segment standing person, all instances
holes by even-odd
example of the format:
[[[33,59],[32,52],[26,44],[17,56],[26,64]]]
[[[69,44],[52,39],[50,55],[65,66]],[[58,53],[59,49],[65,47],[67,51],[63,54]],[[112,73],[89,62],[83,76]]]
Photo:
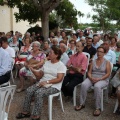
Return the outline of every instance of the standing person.
[[[11,64],[12,60],[8,52],[3,49],[2,46],[2,39],[4,39],[4,37],[1,37],[0,40],[0,85],[9,81],[11,73],[10,69],[11,71]]]
[[[62,87],[62,91],[64,95],[65,96],[67,97],[68,96],[72,97],[73,95],[73,91],[75,86],[78,85],[78,84],[83,82],[83,77],[85,72],[87,68],[87,63],[88,65],[87,60],[87,58],[85,54],[83,53],[82,52],[84,48],[84,45],[79,41],[78,43],[77,41],[76,48],[76,54],[72,55],[69,60],[67,64],[67,67],[69,71],[68,72],[63,81]]]
[[[96,108],[93,114],[95,116],[99,116],[101,113],[100,109],[101,107],[101,102],[102,88],[108,85],[109,81],[109,77],[111,72],[111,66],[109,61],[104,58],[104,55],[106,52],[104,48],[105,47],[98,47],[97,50],[97,54],[98,58],[91,63],[90,66],[88,73],[88,78],[83,81],[81,85],[80,96],[80,105],[75,107],[76,112],[77,111],[83,109],[85,107],[85,103],[87,95],[87,92],[89,88],[93,85],[94,85],[94,93],[96,102],[95,103],[95,108]]]
[[[43,105],[43,100],[44,98],[50,96],[48,95],[54,94],[60,91],[61,89],[62,82],[64,77],[66,73],[66,68],[65,66],[60,60],[62,54],[61,50],[57,47],[56,46],[52,46],[50,51],[49,56],[50,60],[45,62],[45,63],[40,71],[37,71],[31,68],[30,68],[31,70],[36,76],[39,80],[40,81],[27,89],[24,103],[23,110],[23,111],[16,116],[17,119],[26,118],[31,116],[32,120],[40,120],[40,116],[42,111]],[[31,99],[34,94],[35,98],[35,103],[33,108],[32,114],[30,114],[30,105]],[[44,86],[48,84],[51,84],[51,86],[47,88]]]

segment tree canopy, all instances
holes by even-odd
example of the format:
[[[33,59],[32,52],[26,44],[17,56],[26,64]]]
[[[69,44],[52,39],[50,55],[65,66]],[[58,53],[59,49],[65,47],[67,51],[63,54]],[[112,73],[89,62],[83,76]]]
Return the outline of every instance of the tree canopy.
[[[68,0],[5,0],[3,1],[7,1],[7,5],[10,7],[14,8],[16,6],[18,8],[19,12],[17,13],[15,13],[16,21],[19,22],[21,20],[26,20],[30,23],[34,23],[40,20],[41,20],[42,24],[42,30],[43,36],[47,39],[49,32],[49,16],[50,14],[53,10],[56,11],[57,16],[61,18],[62,21],[64,21],[63,23],[67,25],[68,26],[72,27],[77,26],[77,15],[82,16],[84,15],[79,11],[77,11],[72,3]]]
[[[85,2],[86,2],[93,7],[93,11],[97,13],[92,16],[94,22],[95,22],[99,23],[99,27],[104,30],[109,28],[110,24],[110,22],[115,20],[118,24],[120,21],[120,17],[119,19],[120,13],[120,0],[115,0],[117,1],[111,0],[85,0]]]

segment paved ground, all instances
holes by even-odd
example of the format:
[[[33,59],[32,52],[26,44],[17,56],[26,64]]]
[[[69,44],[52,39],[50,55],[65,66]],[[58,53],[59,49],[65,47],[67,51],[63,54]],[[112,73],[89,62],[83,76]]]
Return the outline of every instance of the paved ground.
[[[113,114],[114,104],[115,106],[115,100],[113,99],[109,99],[109,103],[104,102],[104,110],[100,116],[99,117],[95,117],[92,115],[94,110],[94,104],[95,102],[93,98],[93,92],[89,93],[88,92],[87,102],[86,100],[86,105],[85,109],[84,109],[80,111],[75,111],[73,105],[74,104],[70,101],[71,102],[65,102],[65,99],[63,95],[63,101],[65,112],[63,113],[61,109],[59,100],[56,98],[53,99],[53,120],[120,120],[120,116]],[[9,115],[9,120],[16,120],[15,115],[22,110],[23,103],[25,94],[25,91],[24,91],[20,93],[15,93],[14,98],[11,104]],[[44,99],[43,110],[41,116],[41,120],[48,120],[48,99],[46,98]],[[78,102],[79,100],[79,95],[78,93],[77,100]],[[24,120],[30,120],[30,118],[28,119],[21,119]],[[28,81],[26,81],[26,85],[28,85]],[[78,88],[78,92],[79,94],[79,89]],[[17,85],[17,81],[16,79],[16,83]]]

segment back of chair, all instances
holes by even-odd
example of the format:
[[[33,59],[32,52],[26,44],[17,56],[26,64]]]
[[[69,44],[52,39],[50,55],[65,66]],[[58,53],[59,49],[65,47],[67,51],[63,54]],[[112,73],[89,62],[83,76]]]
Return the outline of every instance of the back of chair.
[[[6,115],[5,111],[6,113],[6,103],[8,105],[7,108],[7,113],[9,113],[9,109],[10,107],[11,101],[13,98],[14,93],[16,88],[16,85],[13,85],[9,86],[0,88],[0,120],[4,120],[4,119]]]
[[[86,55],[88,60],[87,61],[87,67],[86,71],[84,75],[84,80],[86,78],[86,74],[88,70],[88,67],[90,59],[90,54],[86,52],[84,52],[82,53]]]

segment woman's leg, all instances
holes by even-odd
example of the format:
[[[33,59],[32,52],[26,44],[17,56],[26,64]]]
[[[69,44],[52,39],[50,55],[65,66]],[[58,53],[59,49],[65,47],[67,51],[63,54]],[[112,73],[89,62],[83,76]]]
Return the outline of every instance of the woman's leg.
[[[26,94],[24,103],[23,108],[23,112],[25,112],[29,113],[30,111],[30,106],[32,105],[30,105],[33,94],[34,96],[35,91],[38,91],[36,90],[41,89],[37,86],[36,85],[35,83],[34,85],[30,87],[26,90]]]
[[[19,72],[20,82],[18,86],[20,86],[18,87],[20,88],[15,91],[20,92],[24,89],[24,76],[26,76],[27,71],[25,67],[24,67],[22,68],[21,68]]]
[[[98,81],[98,82],[94,84],[94,90],[95,98],[96,102],[95,103],[96,109],[100,109],[101,107],[101,98],[102,92],[102,88],[108,85],[108,82],[104,80],[100,81]]]
[[[87,96],[87,92],[90,87],[91,85],[92,87],[92,83],[88,78],[84,80],[81,85],[80,94],[80,105],[85,105],[86,98]]]
[[[35,93],[35,106],[33,107],[32,116],[34,118],[39,118],[42,110],[43,104],[43,98],[50,95],[58,92],[59,91],[55,88],[50,87],[48,88],[43,88],[45,87],[38,89]]]

